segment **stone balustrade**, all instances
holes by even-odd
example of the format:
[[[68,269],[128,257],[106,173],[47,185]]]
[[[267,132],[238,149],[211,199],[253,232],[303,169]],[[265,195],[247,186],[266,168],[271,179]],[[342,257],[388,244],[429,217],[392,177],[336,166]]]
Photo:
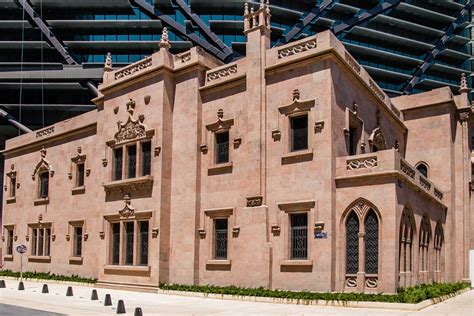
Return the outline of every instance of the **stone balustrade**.
[[[152,66],[152,58],[150,57],[146,57],[146,58],[139,61],[121,69],[115,72],[115,77],[114,75],[115,80],[117,80],[131,75],[144,69],[148,68]]]

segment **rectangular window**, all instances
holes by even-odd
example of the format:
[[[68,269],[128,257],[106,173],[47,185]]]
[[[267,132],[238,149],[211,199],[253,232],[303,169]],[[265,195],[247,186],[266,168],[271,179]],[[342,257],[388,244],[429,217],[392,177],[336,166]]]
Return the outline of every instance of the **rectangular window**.
[[[112,264],[115,265],[119,265],[120,263],[120,223],[113,223],[112,226]]]
[[[136,172],[137,154],[136,145],[132,145],[127,147],[127,152],[128,170],[128,174],[127,172],[128,178],[135,178],[136,176]]]
[[[121,148],[118,148],[114,149],[114,175],[113,180],[120,180],[122,179],[122,175],[123,155],[123,149]]]
[[[227,131],[225,132],[217,133],[215,134],[216,148],[215,147],[216,153],[216,162],[217,164],[230,162],[229,161],[229,132]]]
[[[349,128],[349,155],[356,155],[357,153],[357,146],[358,140],[357,133],[358,129],[356,128],[351,128],[353,127]]]
[[[33,229],[32,247],[32,255],[35,256],[37,255],[37,250],[38,234],[38,229]]]
[[[215,228],[215,259],[227,259],[227,251],[228,229],[228,220],[226,219],[216,219],[214,224]]]
[[[126,222],[125,224],[124,222],[125,232],[125,264],[128,265],[133,265],[133,261],[134,243],[134,222]]]
[[[33,235],[32,242],[32,249],[31,251],[32,255],[37,256],[50,256],[51,234],[51,229],[49,228],[33,228],[32,231]]]
[[[83,163],[76,165],[76,187],[80,187],[84,186],[84,178],[85,174],[84,165]]]
[[[149,175],[151,174],[151,142],[144,142],[141,147],[142,151],[142,176]]]
[[[139,239],[140,237],[139,244],[140,256],[140,260],[139,264],[145,266],[149,265],[148,264],[148,239],[149,225],[148,221],[140,221],[139,224],[140,230],[139,235],[140,233]]]
[[[9,196],[11,197],[15,197],[16,195],[16,177],[11,177],[10,180],[10,185]]]
[[[13,229],[6,229],[7,235],[7,255],[13,255],[13,238],[14,240],[13,233]]]
[[[307,259],[307,234],[308,230],[307,223],[307,214],[290,214],[291,228],[291,259],[295,259],[299,260],[303,259]]]
[[[49,172],[46,171],[39,174],[39,198],[46,198],[48,197],[49,185]]]
[[[295,151],[308,149],[308,115],[302,115],[304,116],[292,117],[290,118],[291,138],[291,151]]]
[[[52,229],[49,228],[45,229],[45,246],[44,255],[46,256],[50,256],[50,252],[51,248],[50,249],[51,243],[51,230]]]
[[[76,227],[74,227],[74,244],[73,255],[76,257],[81,257],[82,255],[82,243],[83,231],[82,227],[78,226]]]

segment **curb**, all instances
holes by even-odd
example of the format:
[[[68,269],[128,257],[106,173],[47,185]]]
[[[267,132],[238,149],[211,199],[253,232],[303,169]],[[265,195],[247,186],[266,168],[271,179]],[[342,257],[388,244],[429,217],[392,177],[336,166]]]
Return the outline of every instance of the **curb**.
[[[267,303],[286,304],[302,305],[319,306],[338,307],[365,308],[401,310],[408,311],[418,311],[430,306],[444,301],[471,290],[469,288],[465,288],[454,293],[423,301],[415,304],[405,303],[376,302],[368,301],[336,301],[314,300],[295,299],[275,298],[269,297],[247,296],[196,292],[192,292],[169,290],[158,290],[158,294],[162,294],[184,296],[209,298],[216,299],[242,301]]]
[[[27,278],[23,278],[23,281],[33,282],[44,283],[55,284],[76,285],[91,287],[93,287],[97,284],[93,283],[88,283],[69,281],[53,280],[49,279],[45,279]],[[11,280],[15,280],[17,281],[21,279],[18,277],[4,276],[0,276],[0,279]]]

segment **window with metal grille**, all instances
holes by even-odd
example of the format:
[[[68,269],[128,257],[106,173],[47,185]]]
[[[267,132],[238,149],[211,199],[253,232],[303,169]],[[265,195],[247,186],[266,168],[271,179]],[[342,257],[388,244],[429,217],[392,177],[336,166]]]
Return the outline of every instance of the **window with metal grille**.
[[[49,256],[50,254],[51,231],[51,229],[49,228],[33,228],[32,230],[33,234],[32,245],[32,255],[37,256]]]
[[[142,154],[142,174],[143,176],[152,174],[151,173],[151,142],[145,142],[141,144]]]
[[[412,249],[414,228],[412,224],[412,218],[410,214],[406,209],[402,213],[400,226],[399,249],[399,266],[400,264],[399,270],[402,272],[412,271]]]
[[[16,177],[11,177],[10,180],[10,185],[9,196],[11,197],[15,197],[16,195]]]
[[[419,163],[416,168],[423,176],[427,178],[428,176],[428,169],[427,165],[423,163]]]
[[[121,148],[118,148],[114,149],[114,175],[113,180],[121,180],[122,178],[122,174],[123,154],[123,149]]]
[[[120,223],[112,223],[112,241],[111,239],[112,247],[112,264],[117,265],[121,264],[120,263]]]
[[[379,234],[378,221],[377,216],[372,209],[368,214],[365,220],[365,273],[368,274],[378,274],[378,232]]]
[[[419,244],[419,257],[420,271],[429,271],[429,245],[431,236],[431,232],[429,220],[427,217],[423,217],[420,225]]]
[[[291,117],[290,116],[291,139],[291,151],[295,151],[308,149],[308,115],[301,115],[303,116]]]
[[[135,178],[136,176],[137,153],[137,149],[136,145],[132,145],[127,147],[127,155],[128,155],[127,159],[128,163],[128,170],[127,174],[128,178]]]
[[[39,198],[46,198],[48,197],[49,185],[49,173],[48,171],[44,171],[39,174]]]
[[[307,213],[303,214],[294,214],[290,215],[291,227],[291,259],[307,259],[308,249],[308,240],[307,235],[308,231],[307,218]]]
[[[357,153],[358,134],[358,129],[356,128],[350,127],[349,130],[349,155],[356,155]]]
[[[215,230],[215,259],[227,259],[227,252],[228,230],[228,220],[226,219],[215,219],[215,224],[214,222]]]
[[[132,222],[126,222],[125,224],[124,222],[125,232],[125,264],[128,265],[133,265],[134,239],[134,223]]]
[[[7,255],[12,255],[13,253],[13,229],[9,229],[5,230],[7,231]]]
[[[229,162],[229,133],[230,132],[227,131],[218,133],[215,134],[216,146],[216,162],[217,164],[221,163],[225,163]]]
[[[149,225],[148,221],[143,221],[139,222],[139,230],[140,228],[139,236],[140,240],[139,241],[140,261],[139,264],[144,266],[148,265],[148,243]]]
[[[76,257],[81,257],[82,255],[82,243],[83,231],[82,227],[78,226],[79,227],[74,227],[74,244],[73,255]]]
[[[346,225],[346,274],[354,274],[358,273],[359,267],[359,220],[357,215],[352,211],[347,220]]]
[[[84,179],[85,175],[84,164],[82,163],[76,165],[76,187],[80,187],[84,186]]]

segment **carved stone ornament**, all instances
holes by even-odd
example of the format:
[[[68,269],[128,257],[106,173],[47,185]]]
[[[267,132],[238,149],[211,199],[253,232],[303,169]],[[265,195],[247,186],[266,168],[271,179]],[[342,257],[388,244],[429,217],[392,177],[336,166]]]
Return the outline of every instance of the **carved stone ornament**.
[[[470,107],[469,109],[460,111],[458,112],[459,120],[460,122],[464,122],[468,121],[471,115],[471,112]]]
[[[103,239],[105,238],[105,232],[101,231],[99,233],[100,238]]]
[[[41,150],[40,149],[41,159],[37,164],[32,175],[32,179],[34,182],[36,174],[38,174],[38,172],[44,171],[48,171],[51,177],[55,176],[54,175],[54,171],[51,164],[45,159],[47,151],[46,150],[44,146],[43,146]]]
[[[228,130],[234,123],[234,119],[229,119],[225,120],[223,119],[224,115],[224,111],[220,108],[217,112],[217,116],[218,118],[216,122],[206,125],[207,130],[214,132],[215,132],[222,130]]]
[[[161,151],[161,148],[162,147],[158,146],[154,148],[154,156],[157,157],[160,155]]]
[[[204,144],[202,145],[200,145],[200,149],[203,154],[207,154],[208,152],[208,146]]]
[[[103,184],[106,194],[119,193],[124,193],[138,191],[143,191],[150,190],[153,185],[153,179],[149,177],[140,177],[142,178],[137,178],[128,181],[124,183],[116,184]]]
[[[136,103],[133,99],[129,98],[129,101],[126,103],[127,111],[130,115],[133,115],[134,110],[136,105]]]
[[[149,95],[145,95],[144,97],[144,101],[147,106],[150,102],[151,98],[151,96]]]
[[[109,72],[113,70],[112,63],[112,56],[110,52],[109,51],[106,55],[103,71],[104,70],[105,72]]]
[[[131,116],[130,116],[125,124],[122,124],[122,122],[117,122],[118,128],[118,132],[114,136],[116,143],[117,144],[131,140],[138,139],[146,137],[146,126],[138,120],[133,120]]]
[[[240,138],[235,138],[233,142],[234,149],[238,149],[240,146],[242,142],[242,139]]]
[[[157,238],[157,237],[159,233],[159,228],[155,227],[156,228],[152,228],[152,238]]]
[[[255,196],[251,197],[247,197],[247,202],[246,206],[249,207],[257,207],[262,205],[263,201],[263,197],[261,196]]]
[[[77,155],[75,157],[71,158],[71,161],[77,164],[77,163],[81,163],[85,162],[86,158],[86,155],[83,155],[82,152],[82,147],[78,147],[77,150]]]
[[[161,38],[160,40],[159,47],[162,48],[169,49],[171,46],[169,40],[168,31],[166,27],[163,27],[162,32]]]
[[[466,74],[462,72],[460,82],[460,87],[459,92],[462,93],[467,93],[469,90],[467,83]]]
[[[105,157],[104,159],[103,157],[102,162],[103,167],[106,167],[108,165],[108,161]]]
[[[375,147],[379,150],[385,150],[387,146],[386,147],[386,142],[383,134],[380,127],[376,127],[378,128],[374,129],[369,137],[369,144],[371,147]]]
[[[124,201],[125,205],[123,209],[119,211],[120,216],[123,218],[129,218],[134,216],[135,210],[134,208],[130,206],[131,204],[131,198],[129,194],[126,194],[124,197]]]
[[[288,116],[289,115],[299,113],[308,112],[315,104],[315,100],[306,100],[300,101],[300,92],[297,88],[293,92],[293,102],[287,105],[279,107],[278,109],[280,113]]]
[[[324,128],[324,121],[317,121],[319,122],[315,122],[314,129],[314,133],[321,133]]]
[[[280,141],[281,139],[281,131],[279,130],[273,130],[272,133],[272,137],[274,141]]]

